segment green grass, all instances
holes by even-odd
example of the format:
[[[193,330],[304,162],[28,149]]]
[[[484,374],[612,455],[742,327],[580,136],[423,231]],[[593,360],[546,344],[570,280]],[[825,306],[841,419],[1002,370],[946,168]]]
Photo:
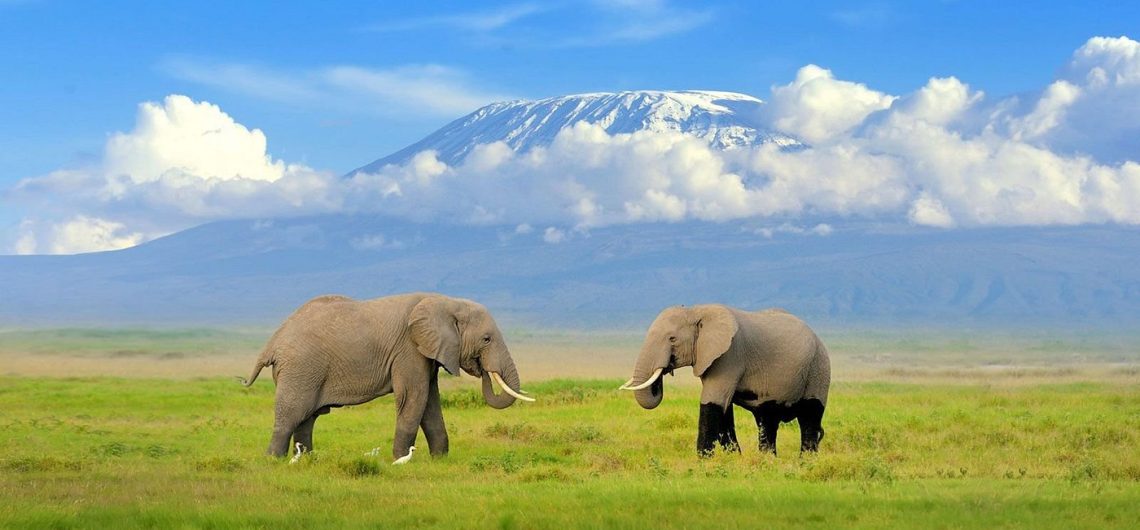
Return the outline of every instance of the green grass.
[[[698,388],[668,385],[665,401],[656,411],[642,411],[628,394],[614,390],[621,381],[550,381],[527,386],[541,401],[496,412],[479,403],[475,381],[447,379],[443,397],[451,440],[451,457],[432,461],[421,435],[418,456],[407,466],[388,464],[395,413],[390,395],[363,406],[339,409],[317,422],[316,452],[295,465],[262,456],[272,420],[272,384],[264,379],[249,390],[228,379],[171,380],[98,378],[69,379],[0,377],[0,526],[46,528],[290,528],[457,527],[474,528],[669,527],[1029,527],[1033,528],[1132,527],[1140,517],[1140,389],[1133,385],[1080,383],[1019,386],[921,385],[878,382],[835,384],[824,424],[827,432],[819,455],[800,457],[795,423],[782,426],[778,457],[758,454],[752,417],[738,408],[737,425],[744,452],[697,459],[694,450]],[[380,459],[361,456],[380,445]]]

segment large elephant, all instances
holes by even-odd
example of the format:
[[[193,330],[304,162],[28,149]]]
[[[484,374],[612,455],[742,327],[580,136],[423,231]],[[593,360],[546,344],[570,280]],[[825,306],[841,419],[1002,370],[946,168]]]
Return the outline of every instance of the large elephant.
[[[442,414],[438,383],[438,366],[457,376],[460,369],[482,380],[482,390],[486,403],[497,410],[510,406],[516,399],[534,401],[519,393],[519,377],[500,330],[486,308],[472,301],[430,293],[412,293],[359,301],[340,295],[319,296],[307,302],[290,315],[269,340],[245,385],[252,385],[263,368],[272,364],[276,390],[274,427],[267,454],[283,457],[290,448],[290,438],[304,450],[313,449],[312,437],[315,420],[335,407],[360,404],[390,393],[395,394],[397,419],[392,451],[394,459],[407,455],[420,427],[424,431],[432,456],[447,455],[449,441]],[[503,394],[495,394],[492,381],[499,385]]]
[[[830,363],[827,349],[813,331],[802,321],[788,312],[778,309],[748,312],[717,304],[687,307],[670,307],[661,312],[649,329],[637,361],[633,376],[621,389],[634,390],[638,404],[647,409],[657,408],[663,397],[663,374],[684,366],[693,366],[693,373],[703,381],[697,441],[698,454],[710,454],[717,443],[728,449],[739,451],[734,424],[733,403],[752,412],[758,425],[760,450],[775,453],[777,431],[780,423],[798,419],[801,429],[801,451],[816,451],[823,436],[821,421],[826,406],[830,381]]]

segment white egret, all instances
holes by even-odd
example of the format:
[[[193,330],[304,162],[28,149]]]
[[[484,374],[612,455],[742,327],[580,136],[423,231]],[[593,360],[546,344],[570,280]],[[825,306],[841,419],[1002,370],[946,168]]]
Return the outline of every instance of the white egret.
[[[402,465],[410,461],[416,448],[414,446],[410,446],[408,452],[408,454],[395,460],[392,465]]]

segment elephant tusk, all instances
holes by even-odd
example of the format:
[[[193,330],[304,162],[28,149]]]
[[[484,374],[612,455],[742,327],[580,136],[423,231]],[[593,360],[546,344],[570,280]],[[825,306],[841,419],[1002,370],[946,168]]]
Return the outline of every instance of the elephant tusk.
[[[658,368],[646,381],[636,386],[632,387],[627,386],[623,389],[628,390],[641,390],[646,388],[653,384],[661,374],[665,368]]]
[[[631,378],[624,383],[619,388],[619,390],[623,390],[627,388],[629,385],[633,383],[634,378],[631,377]]]
[[[490,372],[491,377],[502,389],[506,393],[517,399],[530,402],[535,402],[535,398],[528,397],[521,394],[510,388],[497,372]]]

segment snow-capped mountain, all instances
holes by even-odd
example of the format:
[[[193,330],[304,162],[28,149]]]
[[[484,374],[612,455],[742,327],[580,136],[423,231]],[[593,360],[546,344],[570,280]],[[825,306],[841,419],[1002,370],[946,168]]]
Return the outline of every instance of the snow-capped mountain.
[[[291,219],[228,220],[204,225],[121,251],[69,256],[0,256],[0,326],[168,324],[273,325],[306,299],[333,292],[362,298],[424,289],[482,300],[505,322],[522,327],[644,327],[664,305],[715,301],[752,309],[781,306],[821,325],[942,327],[999,326],[1069,330],[1108,328],[1134,330],[1140,322],[1140,232],[1126,225],[940,230],[863,221],[817,230],[797,219],[752,218],[726,222],[637,223],[551,234],[529,225],[454,225],[413,221],[392,215],[331,215]],[[746,95],[722,92],[629,92],[614,94],[592,94],[490,105],[458,120],[421,141],[360,169],[367,172],[433,148],[446,163],[459,164],[473,146],[501,140],[520,152],[552,142],[559,131],[583,121],[599,124],[612,134],[650,130],[689,133],[723,149],[768,143],[792,149],[804,144],[762,128],[761,101]]]
[[[609,134],[630,133],[645,130],[658,132],[675,131],[702,138],[714,147],[725,149],[769,143],[790,147],[802,145],[799,140],[765,128],[761,119],[762,101],[746,94],[712,91],[627,91],[615,93],[594,93],[555,97],[533,101],[511,101],[488,105],[451,123],[420,141],[351,172],[374,172],[389,164],[402,164],[421,151],[435,150],[439,159],[450,165],[460,163],[475,145],[503,141],[516,151],[525,152],[534,147],[549,145],[559,132],[579,122],[601,125]]]

